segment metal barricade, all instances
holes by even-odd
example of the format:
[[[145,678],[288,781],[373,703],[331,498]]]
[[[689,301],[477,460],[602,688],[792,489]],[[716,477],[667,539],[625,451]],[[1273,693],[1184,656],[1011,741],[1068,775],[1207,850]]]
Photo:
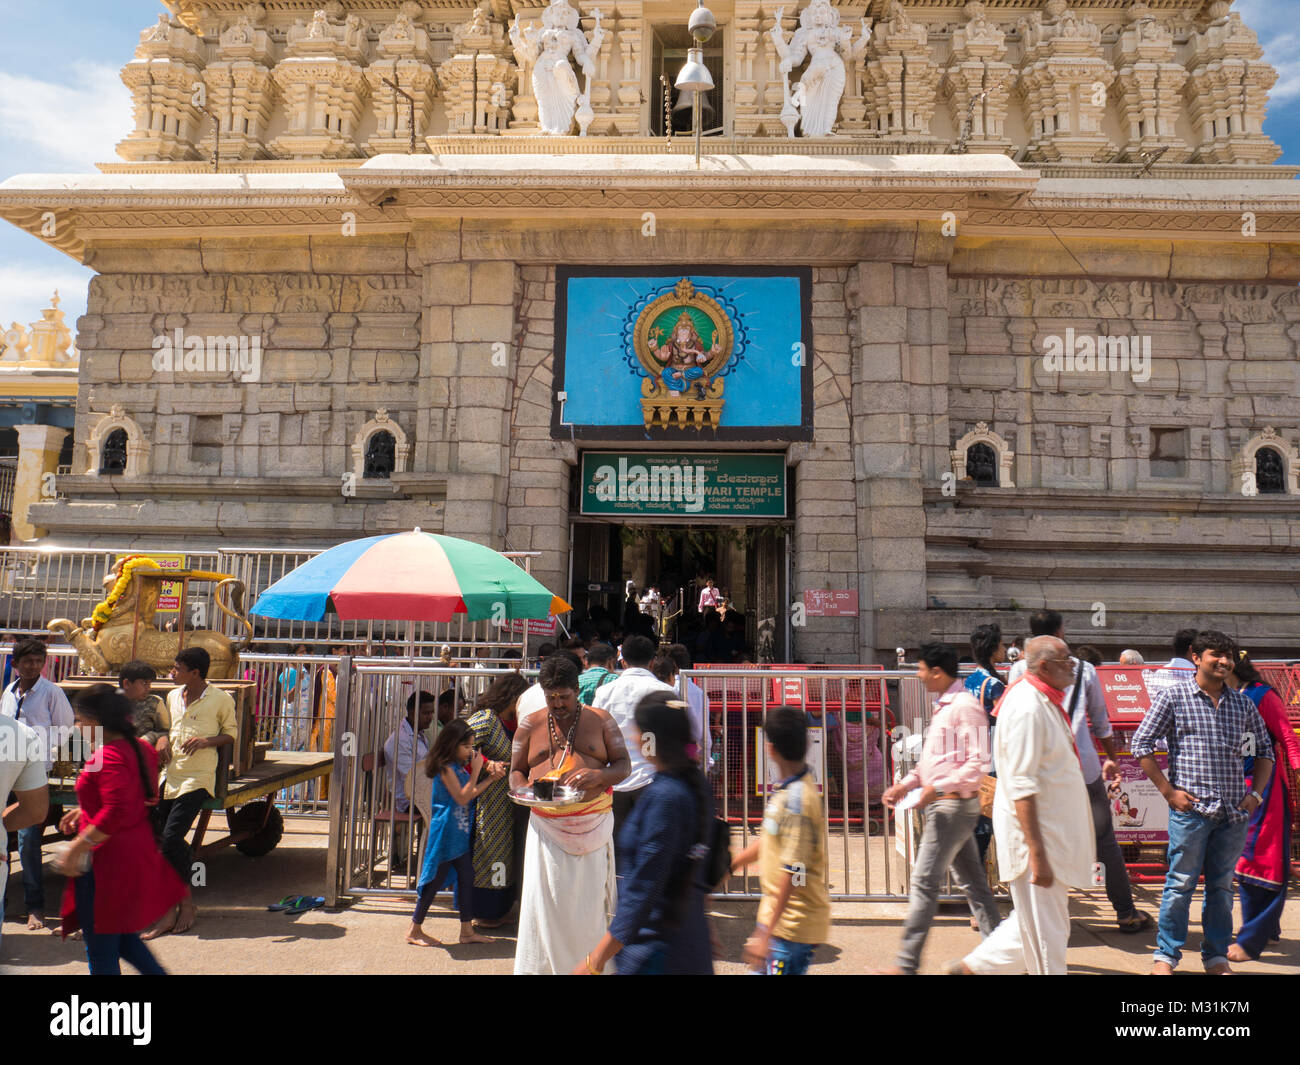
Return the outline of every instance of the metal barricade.
[[[339,721],[334,733],[334,766],[329,795],[330,841],[327,862],[327,892],[331,905],[340,896],[414,896],[420,868],[423,827],[428,808],[425,793],[432,785],[419,766],[437,730],[436,714],[426,729],[418,730],[419,719],[406,728],[408,699],[417,692],[427,692],[435,698],[452,690],[450,710],[457,716],[466,710],[476,691],[514,670],[443,667],[395,661],[345,659],[339,666],[338,697]],[[420,712],[418,698],[411,713]],[[523,671],[530,680],[536,671]]]
[[[930,723],[931,705],[914,673],[869,666],[850,668],[785,666],[704,667],[681,671],[678,682],[685,699],[691,682],[699,685],[705,694],[711,742],[709,773],[717,813],[732,826],[733,851],[745,848],[758,830],[773,781],[768,769],[762,725],[766,712],[778,706],[792,706],[803,712],[809,724],[809,760],[822,795],[827,837],[827,861],[831,898],[836,901],[903,901],[907,896],[909,871],[905,853],[898,850],[895,818],[881,803],[881,794],[892,783],[894,758],[909,734],[921,735]],[[734,898],[758,898],[754,872],[733,878],[718,894]]]
[[[728,668],[685,670],[678,677],[684,697],[690,683],[700,684],[706,696],[712,756],[710,774],[717,812],[732,825],[734,851],[740,851],[759,829],[770,789],[761,731],[764,713],[780,704],[799,708],[810,721],[810,757],[822,791],[831,897],[837,901],[904,901],[908,890],[906,850],[899,852],[893,815],[881,805],[880,796],[891,781],[895,746],[913,731],[920,735],[929,725],[930,701],[913,673],[865,667],[821,670],[814,676],[799,667]],[[509,670],[482,671],[375,660],[355,663],[346,659],[339,669],[339,721],[334,734],[335,761],[329,799],[331,826],[327,890],[333,897],[375,895],[413,897],[419,870],[421,823],[418,794],[399,802],[397,776],[418,765],[428,739],[403,726],[408,695],[418,689],[436,694],[453,687],[458,709],[474,683],[505,675]],[[756,876],[735,877],[718,893],[731,898],[757,898]]]
[[[65,617],[79,624],[105,596],[105,580],[118,556],[184,553],[188,568],[229,573],[245,582],[245,610],[267,587],[321,551],[235,547],[218,550],[189,550],[184,544],[125,550],[0,546],[0,633],[45,633],[49,621]],[[342,622],[334,616],[318,623],[254,617],[257,643],[284,646],[287,651],[300,642],[322,645],[331,640],[359,641],[366,638],[405,647],[409,633],[405,622]],[[490,622],[470,622],[462,616],[449,623],[421,623],[415,627],[416,643],[429,648],[446,643],[467,645],[477,642],[518,642],[493,629]],[[214,582],[196,582],[190,586],[186,622],[188,628],[210,628],[228,635],[243,635],[243,629],[216,608]],[[527,572],[540,552],[502,552]]]

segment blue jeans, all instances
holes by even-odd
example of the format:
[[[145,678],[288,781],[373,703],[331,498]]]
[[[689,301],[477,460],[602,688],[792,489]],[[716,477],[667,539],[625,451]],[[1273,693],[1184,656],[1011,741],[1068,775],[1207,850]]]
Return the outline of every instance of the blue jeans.
[[[45,914],[45,900],[43,870],[42,842],[45,827],[43,823],[18,830],[18,848],[22,866],[21,875],[23,886],[25,905],[29,914],[34,912]]]
[[[74,893],[78,922],[82,927],[90,975],[121,975],[120,960],[125,960],[143,975],[166,975],[166,972],[153,956],[138,934],[99,934],[94,932],[94,899],[95,887],[93,870],[74,880]]]
[[[770,941],[766,971],[766,975],[774,975],[789,976],[806,974],[814,950],[816,945],[789,941],[774,937]]]
[[[1245,820],[1230,823],[1222,810],[1213,819],[1194,811],[1184,813],[1171,809],[1169,816],[1168,870],[1160,908],[1155,961],[1177,966],[1187,937],[1191,899],[1200,875],[1205,875],[1205,890],[1202,914],[1203,938],[1201,952],[1203,964],[1207,969],[1227,962],[1226,953],[1232,937],[1233,878],[1235,866],[1244,846],[1248,824]]]

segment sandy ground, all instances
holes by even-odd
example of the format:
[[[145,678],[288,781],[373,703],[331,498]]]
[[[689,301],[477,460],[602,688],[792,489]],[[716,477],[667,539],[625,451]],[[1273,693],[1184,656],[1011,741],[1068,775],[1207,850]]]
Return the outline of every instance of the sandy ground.
[[[154,950],[164,966],[175,974],[336,974],[511,973],[514,953],[513,925],[505,927],[493,944],[426,949],[407,946],[403,940],[412,903],[405,899],[367,897],[333,911],[320,910],[293,917],[266,911],[266,906],[289,894],[323,894],[325,871],[324,822],[290,818],[280,847],[264,858],[250,859],[227,847],[207,857],[207,886],[197,889],[200,919],[191,933],[157,940]],[[859,974],[891,963],[907,908],[904,902],[835,904],[831,942],[816,950],[812,974]],[[1155,931],[1137,936],[1119,934],[1103,892],[1072,896],[1073,931],[1068,952],[1071,973],[1142,973],[1148,971]],[[85,974],[84,947],[47,932],[28,932],[24,923],[20,877],[16,868],[9,878],[6,919],[0,944],[0,970],[7,974]],[[978,942],[963,907],[947,905],[935,923],[926,948],[922,972],[941,972],[945,962],[961,956]],[[711,910],[728,960],[716,964],[718,973],[741,974],[740,947],[752,927],[756,903],[742,900],[715,900]],[[1259,961],[1235,967],[1243,974],[1300,974],[1300,909],[1294,890],[1283,919],[1283,941]],[[440,898],[424,927],[432,936],[454,942],[459,926],[446,894]],[[1190,949],[1180,974],[1199,975],[1199,898],[1193,901]],[[1160,884],[1135,886],[1139,907],[1156,915]],[[63,880],[47,865],[47,891],[52,902],[62,897]]]

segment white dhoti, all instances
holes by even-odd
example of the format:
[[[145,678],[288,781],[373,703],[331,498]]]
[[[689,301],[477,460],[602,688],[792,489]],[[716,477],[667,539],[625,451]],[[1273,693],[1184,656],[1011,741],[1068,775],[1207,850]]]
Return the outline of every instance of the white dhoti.
[[[616,907],[616,888],[612,813],[608,794],[572,813],[555,816],[533,810],[528,828],[514,973],[526,975],[571,973],[599,943],[610,923]]]
[[[1008,883],[1014,909],[980,945],[962,960],[977,975],[1066,975],[1066,960],[1070,926],[1068,907],[1068,886],[1058,878],[1049,889],[1032,885],[1030,871]]]

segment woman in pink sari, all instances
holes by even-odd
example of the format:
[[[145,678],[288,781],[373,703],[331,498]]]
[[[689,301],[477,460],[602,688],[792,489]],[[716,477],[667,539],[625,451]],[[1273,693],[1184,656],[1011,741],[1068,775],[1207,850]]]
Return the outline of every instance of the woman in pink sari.
[[[1245,847],[1236,867],[1243,923],[1232,946],[1228,949],[1228,958],[1236,963],[1258,958],[1269,942],[1281,939],[1280,921],[1289,877],[1291,830],[1296,798],[1296,773],[1300,766],[1300,744],[1290,724],[1281,698],[1264,681],[1244,650],[1227,681],[1254,701],[1270,734],[1275,756],[1275,767],[1270,781],[1250,784],[1264,798],[1250,818]],[[1253,758],[1246,758],[1246,774],[1250,777]]]

